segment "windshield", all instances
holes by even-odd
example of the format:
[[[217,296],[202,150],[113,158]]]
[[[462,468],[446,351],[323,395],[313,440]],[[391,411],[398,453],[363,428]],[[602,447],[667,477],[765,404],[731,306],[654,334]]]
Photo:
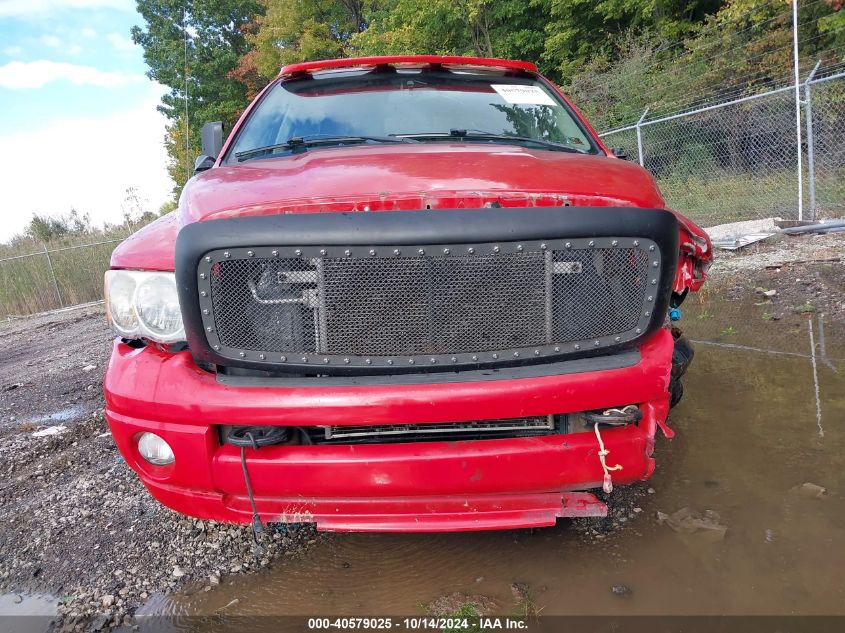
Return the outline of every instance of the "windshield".
[[[303,147],[302,139],[322,139],[318,146],[322,148],[354,142],[363,144],[390,141],[387,137],[404,138],[418,142],[444,142],[460,137],[460,142],[509,143],[553,151],[553,144],[583,153],[598,153],[594,143],[569,108],[549,86],[534,77],[503,72],[478,70],[408,69],[379,68],[372,70],[335,71],[279,82],[268,91],[253,111],[238,134],[225,160],[232,163],[247,158],[289,154]],[[531,139],[547,143],[546,147],[531,143]],[[268,152],[250,152],[259,148],[270,148]]]

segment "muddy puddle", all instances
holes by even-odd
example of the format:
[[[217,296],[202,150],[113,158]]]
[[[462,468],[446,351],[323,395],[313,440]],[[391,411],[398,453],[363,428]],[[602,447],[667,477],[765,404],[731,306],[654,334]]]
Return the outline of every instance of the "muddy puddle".
[[[140,613],[166,615],[176,630],[243,630],[250,615],[420,615],[436,599],[453,594],[485,597],[495,613],[509,616],[524,610],[526,590],[532,607],[542,615],[643,614],[687,615],[812,614],[845,614],[845,546],[845,332],[842,325],[815,313],[791,312],[778,319],[764,318],[766,308],[753,298],[712,297],[687,307],[681,324],[698,343],[696,359],[685,381],[685,398],[670,416],[676,439],[657,439],[657,469],[651,480],[628,491],[616,489],[608,500],[616,519],[584,525],[565,524],[534,531],[422,535],[333,534],[300,558],[283,558],[269,572],[227,579],[207,592],[201,585],[148,604]],[[657,511],[670,514],[685,508],[697,513],[713,510],[727,530],[722,539],[709,533],[680,533],[657,521]],[[249,619],[250,630],[274,629],[272,620]],[[819,323],[827,338],[819,342]]]

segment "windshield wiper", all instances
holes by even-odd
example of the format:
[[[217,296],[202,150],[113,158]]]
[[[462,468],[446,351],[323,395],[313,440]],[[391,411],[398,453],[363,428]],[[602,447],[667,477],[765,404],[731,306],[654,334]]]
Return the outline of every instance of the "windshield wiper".
[[[407,143],[420,142],[412,138],[401,138],[394,136],[356,135],[313,135],[293,137],[285,142],[256,148],[235,153],[236,159],[240,162],[254,158],[268,155],[280,150],[294,150],[323,145],[340,145],[348,143],[366,143],[370,142],[381,143]]]
[[[546,140],[520,136],[488,132],[480,130],[452,129],[448,132],[442,132],[399,134],[392,135],[399,138],[418,140],[427,139],[450,139],[503,141],[508,143],[525,144],[533,144],[543,148],[558,151],[574,153],[586,153],[588,152],[564,144]]]

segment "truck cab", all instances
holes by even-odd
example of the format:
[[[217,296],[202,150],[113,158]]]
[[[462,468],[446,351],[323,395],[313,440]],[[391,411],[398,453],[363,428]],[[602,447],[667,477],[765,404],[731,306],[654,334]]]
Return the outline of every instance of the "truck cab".
[[[666,421],[673,393],[677,400],[689,347],[668,316],[704,282],[712,254],[706,232],[667,206],[652,177],[640,166],[614,156],[565,95],[529,62],[442,56],[403,56],[318,61],[286,66],[245,111],[224,143],[219,125],[204,128],[204,151],[175,211],[141,230],[116,248],[106,278],[107,310],[117,336],[105,379],[106,415],[118,449],[154,496],[164,504],[190,516],[238,523],[307,522],[332,531],[438,531],[524,528],[553,525],[559,517],[605,516],[608,507],[594,494],[645,479],[654,471],[653,449],[658,429],[672,437]]]

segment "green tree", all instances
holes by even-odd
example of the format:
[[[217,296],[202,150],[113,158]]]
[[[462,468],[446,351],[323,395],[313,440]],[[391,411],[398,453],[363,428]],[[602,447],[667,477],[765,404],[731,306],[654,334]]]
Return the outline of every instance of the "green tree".
[[[351,39],[355,52],[368,55],[387,54],[426,54],[467,55],[489,57],[507,57],[537,60],[544,47],[544,34],[538,26],[545,23],[550,0],[432,0],[427,2],[416,0],[392,0],[368,13],[369,24],[367,29]]]
[[[254,32],[246,37],[256,52],[246,59],[242,69],[248,72],[251,65],[259,76],[269,79],[276,76],[283,65],[306,60],[338,58],[349,56],[348,46],[352,36],[367,28],[365,14],[374,7],[372,0],[262,0],[263,9],[256,19]]]
[[[263,9],[258,0],[137,0],[137,8],[146,25],[133,27],[131,33],[134,42],[143,47],[145,61],[149,67],[148,76],[169,88],[159,108],[174,123],[187,114],[189,120],[188,133],[192,140],[198,138],[202,123],[220,119],[230,129],[248,102],[246,85],[229,75],[238,65],[239,59],[249,51],[245,30]],[[180,169],[175,175],[176,189],[180,191],[189,171]],[[175,155],[177,144],[167,143],[171,159],[181,162]]]

